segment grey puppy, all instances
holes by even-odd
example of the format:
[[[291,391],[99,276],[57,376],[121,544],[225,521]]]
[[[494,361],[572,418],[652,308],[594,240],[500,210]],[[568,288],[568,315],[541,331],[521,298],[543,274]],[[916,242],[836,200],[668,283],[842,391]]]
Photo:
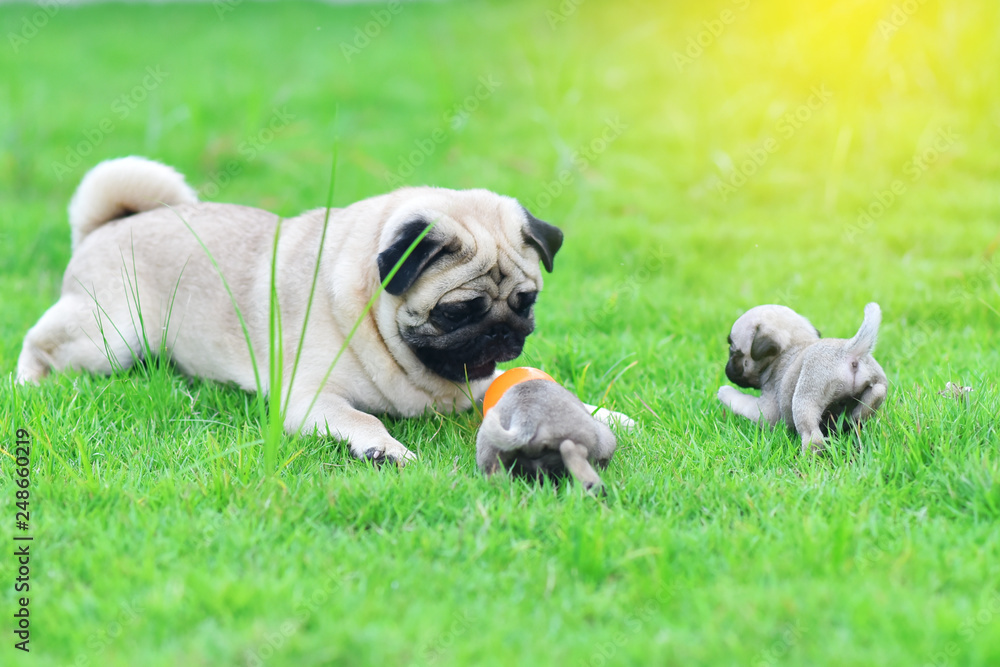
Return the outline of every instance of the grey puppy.
[[[598,490],[604,485],[592,464],[604,469],[616,450],[616,439],[608,426],[591,416],[591,412],[577,397],[557,383],[547,380],[529,380],[510,387],[486,415],[477,435],[477,464],[484,473],[491,475],[503,468],[518,476],[537,478],[542,476],[563,477],[568,472],[589,490]]]
[[[864,309],[864,320],[856,335],[850,339],[820,338],[820,333],[807,319],[785,306],[765,305],[752,308],[734,323],[729,337],[730,355],[726,368],[728,379],[740,387],[761,389],[760,397],[745,394],[729,386],[720,387],[717,397],[732,412],[757,422],[764,421],[773,426],[782,421],[802,437],[802,452],[823,450],[826,436],[842,415],[851,423],[859,425],[875,414],[887,396],[887,380],[884,371],[872,356],[881,320],[879,304],[869,302]]]

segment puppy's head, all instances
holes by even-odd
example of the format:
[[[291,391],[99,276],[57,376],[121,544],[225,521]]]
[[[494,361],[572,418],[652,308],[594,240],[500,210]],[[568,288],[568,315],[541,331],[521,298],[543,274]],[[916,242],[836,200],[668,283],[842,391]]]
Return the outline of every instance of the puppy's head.
[[[820,338],[820,333],[809,321],[788,307],[777,305],[764,305],[750,309],[735,322],[728,339],[730,347],[726,375],[731,382],[743,388],[761,388],[761,377],[765,370],[789,348],[812,343]]]
[[[432,188],[416,189],[394,209],[383,229],[377,262],[380,278],[386,285],[387,298],[395,310],[395,326],[402,341],[427,369],[447,380],[459,382],[492,376],[497,363],[517,358],[534,327],[533,306],[543,283],[539,261],[551,272],[554,256],[562,244],[563,235],[558,228],[535,218],[514,199],[483,190],[456,191]],[[415,243],[415,247],[404,260],[405,252]]]

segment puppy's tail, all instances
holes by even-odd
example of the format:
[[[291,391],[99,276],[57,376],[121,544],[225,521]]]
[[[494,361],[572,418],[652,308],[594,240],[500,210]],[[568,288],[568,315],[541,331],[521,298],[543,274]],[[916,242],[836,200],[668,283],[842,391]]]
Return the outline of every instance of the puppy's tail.
[[[142,157],[131,156],[102,162],[93,168],[85,175],[69,203],[69,219],[72,232],[72,247],[76,249],[85,237],[103,224],[113,220],[167,205],[176,205],[198,202],[197,193],[185,183],[184,177],[171,167]]]
[[[507,451],[526,446],[531,440],[535,433],[535,429],[524,423],[523,415],[508,416],[505,420],[501,415],[504,410],[494,408],[485,416],[478,432],[477,441],[489,443],[494,448],[501,451]]]
[[[866,305],[864,311],[864,319],[862,324],[855,336],[848,342],[846,349],[851,353],[859,356],[863,356],[869,354],[874,350],[881,321],[881,310],[877,303],[872,302]]]

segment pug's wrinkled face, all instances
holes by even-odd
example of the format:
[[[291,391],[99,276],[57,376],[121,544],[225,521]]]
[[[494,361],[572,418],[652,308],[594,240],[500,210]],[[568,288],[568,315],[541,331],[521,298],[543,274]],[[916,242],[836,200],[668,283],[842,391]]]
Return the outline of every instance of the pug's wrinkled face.
[[[529,282],[505,285],[501,279],[491,290],[474,293],[466,288],[444,296],[430,312],[424,325],[408,328],[403,333],[405,339],[420,360],[430,369],[442,377],[454,381],[473,380],[492,376],[498,363],[513,360],[521,354],[526,338],[534,330],[533,305],[537,296],[537,289]],[[489,292],[500,291],[496,299]]]
[[[808,320],[789,308],[777,305],[765,305],[753,308],[743,315],[734,323],[729,336],[729,358],[725,370],[727,378],[740,388],[762,389],[762,377],[770,366],[791,347],[810,345],[821,337],[819,332]]]
[[[400,264],[385,290],[401,300],[395,315],[400,338],[425,367],[442,378],[458,383],[492,376],[497,364],[520,356],[527,336],[534,330],[533,307],[543,284],[539,261],[551,272],[553,259],[562,242],[561,230],[532,216],[514,200],[484,191],[466,191],[446,202],[424,202],[421,210],[410,210],[377,260],[383,282],[410,247],[417,243],[410,255]]]

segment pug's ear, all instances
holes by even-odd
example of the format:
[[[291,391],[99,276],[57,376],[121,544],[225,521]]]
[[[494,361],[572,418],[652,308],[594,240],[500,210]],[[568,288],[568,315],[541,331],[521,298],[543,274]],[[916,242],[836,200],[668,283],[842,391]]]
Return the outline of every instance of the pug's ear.
[[[423,237],[414,249],[402,263],[385,288],[387,292],[397,296],[408,290],[425,270],[448,252],[443,242],[432,231]],[[394,267],[399,264],[406,252],[418,237],[431,225],[423,219],[417,219],[403,224],[387,248],[380,252],[377,259],[379,270],[380,280],[384,282]]]
[[[783,346],[781,341],[779,340],[780,336],[771,334],[765,331],[762,331],[759,325],[755,331],[750,352],[751,360],[758,361],[777,355],[781,350]]]
[[[535,218],[532,214],[522,207],[528,223],[523,230],[524,239],[530,245],[536,249],[546,270],[551,273],[553,269],[553,262],[554,256],[563,243],[563,234],[560,229],[548,223]]]

